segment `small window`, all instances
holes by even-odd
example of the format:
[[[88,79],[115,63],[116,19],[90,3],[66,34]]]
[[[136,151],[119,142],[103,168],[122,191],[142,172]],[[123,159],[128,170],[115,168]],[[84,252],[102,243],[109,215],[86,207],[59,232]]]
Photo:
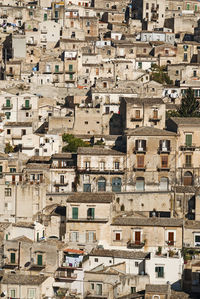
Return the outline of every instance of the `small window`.
[[[135,262],[135,267],[139,267],[139,262]]]
[[[98,262],[98,258],[95,258],[94,261],[97,262]]]
[[[9,129],[7,129],[7,135],[10,135],[11,134],[11,130]]]
[[[157,279],[158,278],[164,278],[164,267],[162,266],[158,267],[155,267],[155,271]]]
[[[115,162],[114,165],[114,167],[117,171],[119,169],[120,163],[119,162]]]
[[[10,262],[11,264],[15,264],[16,258],[15,253],[11,252],[10,257]]]

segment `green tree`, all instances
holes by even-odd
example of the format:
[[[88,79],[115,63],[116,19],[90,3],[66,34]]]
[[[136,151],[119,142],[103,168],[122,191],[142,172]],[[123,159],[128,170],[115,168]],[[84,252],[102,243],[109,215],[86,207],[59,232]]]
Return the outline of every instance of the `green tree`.
[[[194,91],[190,88],[186,90],[186,92],[183,97],[181,103],[179,110],[178,108],[178,113],[180,117],[200,117],[199,107],[199,103],[197,99],[194,96]]]
[[[5,148],[5,150],[4,150],[6,154],[14,152],[14,148],[9,144],[11,143],[6,143]]]
[[[92,145],[88,142],[86,142],[79,138],[77,138],[73,135],[72,134],[68,134],[64,133],[62,136],[62,140],[67,143],[69,143],[63,147],[62,150],[64,152],[77,152],[78,147],[88,147]]]
[[[161,67],[155,64],[153,64],[151,68],[152,72],[150,77],[151,79],[152,80],[162,84],[166,84],[168,85],[173,83],[173,82],[168,75],[166,71],[166,66],[161,66]]]

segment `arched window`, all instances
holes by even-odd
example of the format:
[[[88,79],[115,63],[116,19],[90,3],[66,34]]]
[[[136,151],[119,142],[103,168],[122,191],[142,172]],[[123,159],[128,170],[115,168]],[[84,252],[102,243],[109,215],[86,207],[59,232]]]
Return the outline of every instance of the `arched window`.
[[[121,178],[117,177],[118,178],[113,178],[112,181],[112,191],[115,192],[121,192],[121,186],[122,182],[121,184]]]
[[[188,171],[184,173],[183,182],[184,186],[189,186],[193,185],[193,176],[191,172]]]
[[[100,177],[98,180],[98,192],[106,191],[106,181],[104,177]]]
[[[145,181],[143,177],[139,177],[137,178],[136,179],[136,191],[144,191],[145,187]]]
[[[160,190],[165,191],[167,191],[169,188],[169,179],[166,177],[161,177],[160,182]]]

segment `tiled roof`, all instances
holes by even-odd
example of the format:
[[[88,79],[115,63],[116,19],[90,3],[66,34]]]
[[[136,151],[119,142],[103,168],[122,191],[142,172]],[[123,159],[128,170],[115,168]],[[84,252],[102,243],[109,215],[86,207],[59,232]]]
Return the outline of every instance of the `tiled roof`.
[[[171,119],[178,125],[200,125],[200,118],[190,117],[172,117]]]
[[[25,285],[39,285],[43,283],[48,277],[42,276],[31,275],[13,274],[5,274],[2,279],[1,282],[1,284],[5,284],[10,285],[8,284]]]
[[[183,221],[182,219],[168,218],[155,217],[149,218],[142,218],[124,217],[118,217],[114,219],[113,220],[112,225],[133,226],[139,225],[140,226],[165,226],[180,227],[183,225]]]
[[[3,126],[14,127],[32,127],[32,122],[8,122]]]
[[[147,284],[145,290],[146,292],[161,293],[168,293],[170,290],[170,285],[166,284],[162,284],[164,285],[160,284],[161,285],[156,284]]]
[[[87,193],[84,192],[80,193],[75,193],[67,198],[67,202],[78,202],[87,203],[91,202],[100,203],[111,203],[114,199],[114,194],[112,193],[107,193],[109,192],[103,193]]]
[[[136,104],[140,105],[141,104],[150,105],[150,106],[154,104],[164,104],[163,100],[160,98],[134,98],[136,97],[129,98],[123,97],[123,99],[127,102],[125,103],[132,104]]]
[[[98,147],[79,147],[77,152],[78,154],[95,155],[125,155],[124,153],[114,150],[108,148]]]
[[[125,130],[125,134],[127,135],[136,136],[176,136],[176,133],[170,131],[158,129],[159,128],[147,127],[138,127],[140,128],[133,129],[129,129]]]
[[[110,257],[118,258],[131,259],[144,259],[149,257],[149,253],[147,253],[139,251],[135,251],[129,250],[131,251],[125,250],[114,250],[102,249],[98,249],[94,248],[90,253],[89,255],[93,256]]]

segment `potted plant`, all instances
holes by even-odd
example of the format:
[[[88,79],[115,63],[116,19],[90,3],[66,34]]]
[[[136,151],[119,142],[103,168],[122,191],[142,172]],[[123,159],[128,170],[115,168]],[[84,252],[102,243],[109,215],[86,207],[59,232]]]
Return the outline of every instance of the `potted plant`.
[[[157,251],[156,254],[157,255],[161,255],[162,251],[162,248],[163,247],[159,246]]]

